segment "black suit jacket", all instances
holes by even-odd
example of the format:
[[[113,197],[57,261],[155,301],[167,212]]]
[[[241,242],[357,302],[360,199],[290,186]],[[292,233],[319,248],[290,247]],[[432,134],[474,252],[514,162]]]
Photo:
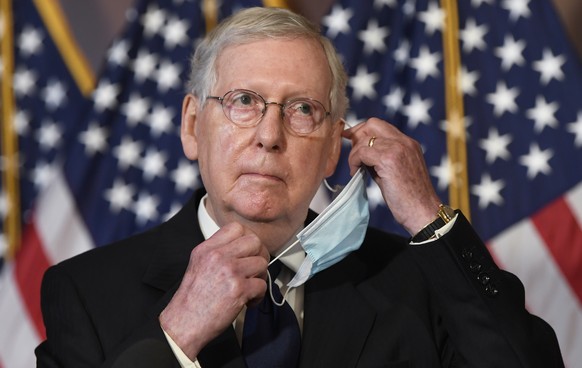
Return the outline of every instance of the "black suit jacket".
[[[406,239],[369,228],[361,248],[337,264],[311,278],[305,286],[304,323],[300,367],[562,367],[563,363],[555,335],[550,326],[524,309],[524,289],[516,277],[497,268],[482,242],[461,214],[452,231],[442,238],[427,245],[409,246]],[[36,350],[38,367],[130,367],[134,356],[144,357],[164,350],[171,355],[157,318],[174,293],[184,273],[193,247],[204,240],[197,219],[197,206],[203,193],[199,192],[175,217],[152,230],[108,246],[95,249],[50,268],[45,275],[42,287],[42,309],[48,337]],[[229,328],[199,353],[198,358],[203,368],[218,367],[245,367],[233,329]],[[163,366],[179,366],[174,358],[145,361],[164,361]],[[139,347],[157,344],[155,349]]]

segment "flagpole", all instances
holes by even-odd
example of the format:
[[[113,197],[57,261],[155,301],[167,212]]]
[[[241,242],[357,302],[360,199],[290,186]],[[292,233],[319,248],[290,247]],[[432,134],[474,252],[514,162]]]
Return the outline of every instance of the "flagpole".
[[[3,224],[3,230],[6,235],[8,247],[6,253],[8,259],[12,259],[15,255],[19,245],[21,232],[20,225],[20,204],[18,158],[18,140],[14,130],[13,120],[14,114],[14,96],[12,86],[12,77],[14,69],[13,41],[13,29],[11,0],[2,0],[1,8],[3,16],[3,33],[1,50],[3,70],[2,87],[2,148],[1,152],[3,160],[2,165],[2,181],[4,190],[7,196],[8,207],[8,211]]]
[[[452,206],[461,210],[468,219],[470,219],[469,188],[467,168],[466,137],[464,118],[463,96],[460,86],[460,60],[458,30],[457,0],[441,0],[441,6],[444,10],[445,22],[443,33],[444,62],[445,78],[447,148],[450,164],[449,202]]]

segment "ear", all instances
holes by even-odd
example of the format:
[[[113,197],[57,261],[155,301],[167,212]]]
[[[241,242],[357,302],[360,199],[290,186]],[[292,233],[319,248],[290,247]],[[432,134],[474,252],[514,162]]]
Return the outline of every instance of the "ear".
[[[181,125],[181,139],[183,150],[187,158],[191,160],[196,160],[198,157],[198,145],[196,131],[196,124],[197,114],[199,106],[198,102],[198,98],[188,93],[184,98],[182,106]]]
[[[333,174],[336,168],[341,153],[342,143],[342,132],[344,129],[344,124],[343,120],[338,120],[334,125],[332,135],[331,146],[325,170],[325,176],[326,178]]]

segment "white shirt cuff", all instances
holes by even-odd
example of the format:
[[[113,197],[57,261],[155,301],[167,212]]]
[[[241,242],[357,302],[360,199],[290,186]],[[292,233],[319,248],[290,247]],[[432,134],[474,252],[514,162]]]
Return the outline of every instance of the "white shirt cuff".
[[[435,237],[421,242],[410,242],[411,245],[421,245],[426,244],[432,242],[445,235],[451,230],[455,223],[458,216],[457,213],[454,218],[449,222],[440,228],[436,230],[435,231]]]
[[[173,352],[179,363],[182,368],[201,368],[201,367],[197,359],[193,361],[189,359],[189,358],[182,350],[166,332],[162,329],[167,340]]]

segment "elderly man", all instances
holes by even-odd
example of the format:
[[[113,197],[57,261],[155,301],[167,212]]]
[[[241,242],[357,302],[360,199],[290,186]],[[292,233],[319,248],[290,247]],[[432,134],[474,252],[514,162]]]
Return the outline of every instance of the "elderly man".
[[[211,32],[198,48],[192,62],[191,91],[183,101],[181,136],[186,157],[198,161],[204,186],[175,217],[151,231],[87,253],[49,269],[44,278],[42,300],[48,339],[37,348],[38,367],[68,367],[131,366],[141,357],[142,366],[223,367],[373,367],[563,367],[559,349],[551,326],[524,310],[522,285],[514,276],[498,269],[462,214],[442,205],[431,185],[419,145],[386,122],[373,118],[344,131],[346,77],[339,59],[330,43],[307,20],[286,10],[257,8],[242,11]],[[318,218],[308,208],[321,182],[335,171],[343,138],[349,139],[353,146],[349,157],[354,189]],[[360,166],[377,182],[394,217],[412,235],[412,241],[366,228],[367,213]],[[279,264],[280,273],[266,267]]]

